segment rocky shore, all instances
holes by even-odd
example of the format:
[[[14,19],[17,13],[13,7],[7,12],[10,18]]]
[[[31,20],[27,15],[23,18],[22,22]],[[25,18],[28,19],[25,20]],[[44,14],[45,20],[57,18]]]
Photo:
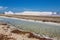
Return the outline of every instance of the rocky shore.
[[[0,40],[51,40],[53,39],[48,39],[41,37],[40,37],[36,35],[31,32],[28,32],[22,31],[8,24],[4,22],[0,22]]]

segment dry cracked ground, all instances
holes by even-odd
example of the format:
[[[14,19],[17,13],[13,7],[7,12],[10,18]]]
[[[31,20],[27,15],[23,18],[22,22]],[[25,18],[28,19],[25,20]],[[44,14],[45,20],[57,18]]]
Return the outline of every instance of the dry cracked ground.
[[[6,23],[0,22],[0,40],[50,40],[52,39],[41,38],[37,36],[30,32],[27,32],[19,30],[12,26]]]

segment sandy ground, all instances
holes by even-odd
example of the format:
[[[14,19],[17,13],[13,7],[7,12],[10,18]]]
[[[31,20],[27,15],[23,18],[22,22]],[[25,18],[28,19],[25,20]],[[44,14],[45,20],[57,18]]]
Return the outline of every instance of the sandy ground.
[[[51,39],[41,38],[38,36],[37,36],[30,32],[27,32],[19,30],[12,26],[6,23],[2,22],[0,22],[0,40],[53,40]]]

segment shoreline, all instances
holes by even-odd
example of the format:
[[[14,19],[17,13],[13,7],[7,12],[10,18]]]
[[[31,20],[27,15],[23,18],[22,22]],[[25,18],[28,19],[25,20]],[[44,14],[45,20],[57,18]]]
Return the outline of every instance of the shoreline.
[[[51,22],[56,23],[60,23],[60,16],[40,16],[28,15],[10,15],[12,14],[8,15],[2,15],[4,14],[0,15],[1,16],[10,17],[23,19],[32,20],[45,22]]]
[[[39,24],[39,21],[30,20],[24,19],[15,18],[11,17],[0,16],[1,17],[5,18],[14,19],[26,21],[31,22],[38,22]],[[60,25],[59,23],[49,23],[50,25],[51,24],[54,25],[52,24],[56,25]],[[40,23],[46,23],[49,24],[47,22],[44,22],[40,21]],[[44,38],[47,38],[52,39],[54,38],[50,38],[45,36]],[[36,34],[32,32],[35,36]],[[23,31],[24,31],[24,30],[23,29]],[[38,34],[38,36],[39,36],[39,35]],[[43,34],[43,36],[44,36],[44,35]]]
[[[12,17],[0,16],[0,17],[12,19],[20,20],[24,21],[33,22],[42,23],[54,25],[60,25],[60,23],[48,22],[39,21],[35,20],[32,20],[28,19],[30,20],[26,19],[16,18]],[[2,19],[1,18],[1,20],[2,20]]]
[[[44,37],[41,38],[40,36],[37,35],[35,33],[32,33],[32,32],[26,32],[26,31],[23,31],[15,28],[15,27],[12,27],[12,26],[7,24],[7,23],[2,23],[2,22],[0,22],[1,24],[0,24],[0,40],[4,40],[5,39],[5,40],[9,40],[9,39],[16,40],[16,39],[19,39],[20,40],[21,39],[20,36],[23,36],[22,39],[24,38],[27,37],[27,40],[29,39],[31,39],[31,40],[52,40],[51,38],[44,38]],[[17,36],[17,37],[14,37]],[[16,38],[16,39],[13,38]],[[2,31],[4,31],[2,32]],[[18,35],[20,35],[18,36]],[[5,36],[7,36],[5,37]],[[10,36],[8,37],[8,36]],[[13,36],[11,37],[11,36]],[[26,36],[24,37],[24,36]],[[15,35],[15,36],[14,35]],[[2,37],[3,36],[3,37]],[[18,38],[17,37],[18,37]],[[25,39],[24,40],[25,40]]]

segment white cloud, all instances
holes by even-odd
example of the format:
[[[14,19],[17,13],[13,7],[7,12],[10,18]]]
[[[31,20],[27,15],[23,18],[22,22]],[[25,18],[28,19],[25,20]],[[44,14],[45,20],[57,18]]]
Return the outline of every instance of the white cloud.
[[[5,12],[5,14],[15,14],[11,11],[7,11],[9,12]]]
[[[56,14],[56,12],[41,12],[31,11],[27,11],[16,13],[11,12],[13,11],[7,11],[9,12],[5,12],[5,14],[11,14],[22,15],[39,15],[37,16],[42,15],[49,15]]]
[[[26,15],[52,15],[53,12],[42,12],[30,11],[25,11],[21,14]]]
[[[9,8],[7,7],[0,6],[0,10],[3,10]]]

